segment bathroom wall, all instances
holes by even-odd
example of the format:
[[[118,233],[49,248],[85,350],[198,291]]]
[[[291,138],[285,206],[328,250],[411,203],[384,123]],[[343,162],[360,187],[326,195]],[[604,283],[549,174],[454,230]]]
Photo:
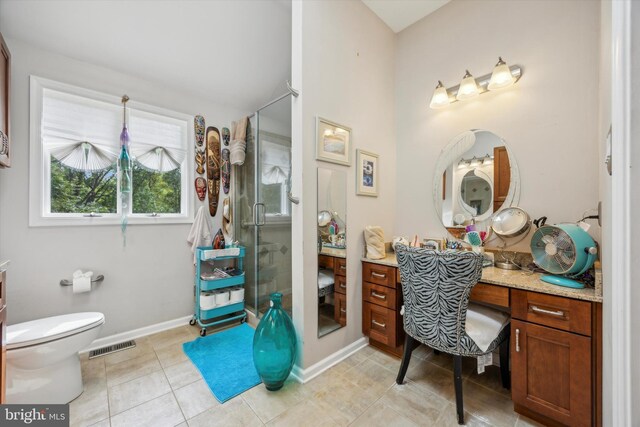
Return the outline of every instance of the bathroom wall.
[[[294,167],[294,194],[302,196],[302,203],[294,209],[294,321],[296,312],[296,301],[300,300],[304,305],[303,320],[295,323],[305,348],[298,361],[299,367],[306,368],[350,344],[362,337],[361,308],[361,259],[363,248],[362,232],[366,225],[381,225],[392,236],[396,209],[394,79],[394,33],[360,1],[305,1],[294,2],[293,67],[292,73],[294,86],[301,89],[301,95],[293,104],[294,140],[294,157],[301,160],[301,168]],[[322,338],[317,339],[317,247],[316,243],[317,207],[317,166],[347,172],[347,251],[348,261],[347,326]],[[315,160],[315,123],[317,115],[352,128],[351,166],[347,167]],[[355,196],[355,151],[356,147],[379,154],[379,197]],[[297,33],[301,39],[301,45],[296,42]],[[297,219],[301,220],[302,226],[295,225]]]
[[[452,137],[467,129],[483,129],[491,131],[506,140],[520,168],[521,184],[520,206],[533,217],[548,216],[548,223],[577,221],[586,210],[596,208],[598,200],[599,131],[598,124],[600,45],[600,3],[596,1],[489,1],[475,2],[454,0],[398,34],[395,61],[397,167],[395,233],[402,235],[444,236],[446,232],[437,217],[432,201],[433,167],[440,152]],[[523,77],[516,85],[508,89],[481,95],[474,100],[454,103],[447,108],[436,110],[429,108],[430,98],[439,79],[448,87],[458,84],[467,68],[477,77],[491,72],[500,54],[509,63],[523,66]],[[594,235],[600,235],[596,224],[592,229]],[[526,241],[520,248],[528,249]]]
[[[102,311],[107,320],[101,334],[105,336],[189,315],[193,309],[193,269],[191,253],[186,239],[190,224],[160,225],[130,225],[127,234],[127,246],[123,247],[119,226],[28,227],[29,79],[31,74],[115,95],[128,94],[133,100],[192,115],[204,114],[208,125],[227,126],[244,112],[179,92],[158,84],[47,52],[15,40],[7,40],[12,56],[12,94],[11,117],[13,148],[13,168],[0,171],[0,259],[11,259],[8,271],[8,324],[52,315],[81,311]],[[90,293],[73,295],[70,289],[59,286],[60,279],[67,278],[78,268],[105,275],[105,281]],[[213,223],[216,230],[220,226],[221,208]]]

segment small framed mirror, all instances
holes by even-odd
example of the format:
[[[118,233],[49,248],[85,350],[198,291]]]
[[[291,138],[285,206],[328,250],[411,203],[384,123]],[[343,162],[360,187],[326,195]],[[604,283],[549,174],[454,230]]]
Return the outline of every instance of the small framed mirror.
[[[458,238],[468,224],[475,223],[487,228],[494,213],[518,203],[520,194],[520,181],[517,163],[514,156],[504,140],[492,132],[483,130],[471,130],[462,133],[453,138],[442,151],[436,164],[433,191],[434,204],[437,214],[443,225],[454,237]]]
[[[346,188],[346,172],[325,168],[318,168],[317,215],[318,266],[317,283],[318,307],[318,336],[322,337],[346,325],[347,303],[347,281],[346,277],[347,267],[346,253],[347,243]]]

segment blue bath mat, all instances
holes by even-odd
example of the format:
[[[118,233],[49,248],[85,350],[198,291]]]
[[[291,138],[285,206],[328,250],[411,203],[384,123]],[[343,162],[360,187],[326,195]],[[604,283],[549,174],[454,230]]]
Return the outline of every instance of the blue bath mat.
[[[220,403],[224,402],[261,383],[253,361],[253,339],[255,330],[245,323],[238,326],[204,337],[200,337],[193,341],[183,344],[183,350],[200,372],[213,394]]]

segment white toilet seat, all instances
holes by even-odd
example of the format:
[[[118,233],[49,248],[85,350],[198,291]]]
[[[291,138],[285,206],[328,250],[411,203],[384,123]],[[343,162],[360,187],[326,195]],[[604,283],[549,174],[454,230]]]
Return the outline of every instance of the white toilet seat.
[[[18,349],[57,340],[77,334],[104,324],[105,319],[103,314],[98,312],[82,312],[45,318],[7,326],[7,350]]]

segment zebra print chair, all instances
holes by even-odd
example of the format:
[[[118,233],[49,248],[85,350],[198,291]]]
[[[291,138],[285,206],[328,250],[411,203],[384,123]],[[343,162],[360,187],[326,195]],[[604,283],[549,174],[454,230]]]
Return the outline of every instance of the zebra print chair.
[[[464,415],[462,393],[462,357],[476,357],[493,351],[500,346],[500,361],[502,382],[504,387],[508,389],[510,385],[509,368],[509,341],[510,329],[507,323],[490,344],[487,350],[483,351],[465,331],[465,325],[471,289],[481,279],[482,269],[482,255],[471,252],[438,252],[430,250],[397,245],[396,253],[401,276],[401,283],[404,302],[403,326],[406,334],[403,357],[396,382],[402,385],[410,360],[412,351],[422,343],[434,349],[436,353],[440,351],[453,355],[454,367],[454,379],[458,424],[464,424]]]

